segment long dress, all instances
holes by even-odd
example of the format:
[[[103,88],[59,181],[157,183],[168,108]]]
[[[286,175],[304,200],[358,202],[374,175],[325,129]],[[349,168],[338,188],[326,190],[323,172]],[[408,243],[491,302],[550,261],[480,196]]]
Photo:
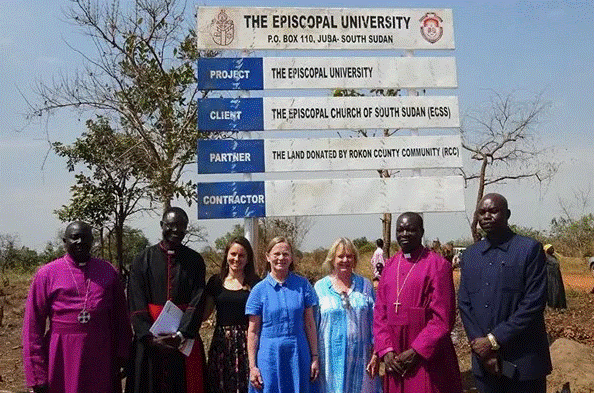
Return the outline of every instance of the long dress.
[[[257,364],[263,380],[263,393],[312,393],[317,391],[317,382],[310,382],[310,373],[311,359],[309,346],[305,331],[304,317],[305,309],[317,305],[317,297],[310,283],[305,278],[290,272],[283,284],[278,283],[270,274],[253,288],[248,298],[245,314],[250,315],[259,315],[262,319],[257,356]],[[254,393],[258,391],[250,384],[249,391]]]
[[[373,311],[375,296],[371,283],[366,279],[356,274],[352,274],[351,286],[344,300],[333,288],[330,277],[326,276],[317,282],[314,287],[319,300],[319,306],[316,315],[318,330],[318,341],[321,371],[320,378],[320,391],[326,393],[369,393],[381,391],[379,377],[371,379],[365,369],[370,359],[373,348]]]
[[[245,306],[250,292],[248,289],[232,290],[226,289],[223,285],[223,281],[219,275],[213,275],[209,280],[204,291],[214,299],[216,312],[216,323],[208,355],[206,390],[210,393],[247,393],[249,381],[249,368],[247,352],[247,339],[246,335],[248,322],[248,318],[245,314]],[[249,283],[250,287],[254,286],[257,282]]]
[[[34,276],[27,300],[23,325],[23,361],[27,386],[49,385],[49,392],[72,393],[100,393],[120,391],[119,365],[117,359],[125,359],[128,355],[132,336],[124,292],[116,270],[106,261],[92,258],[83,266],[78,266],[67,253],[61,258],[42,266]],[[90,317],[87,323],[80,323],[78,317],[85,303]],[[46,319],[50,320],[49,329],[46,334]]]
[[[203,345],[198,333],[203,313],[202,297],[205,285],[205,264],[200,254],[183,245],[178,250],[167,250],[162,243],[148,247],[136,257],[132,265],[128,290],[128,297],[132,324],[134,331],[133,355],[126,384],[126,391],[131,393],[200,392],[204,390],[204,371],[205,359]],[[159,311],[168,299],[184,310],[178,330],[186,338],[195,339],[192,354],[187,358],[180,352],[164,352],[148,344],[148,336],[152,335],[149,330]]]
[[[554,308],[567,308],[565,289],[561,274],[559,261],[553,256],[548,254],[546,255],[547,277],[547,294],[548,292],[547,302],[548,306]]]
[[[413,348],[421,357],[419,366],[401,378],[397,373],[387,373],[384,379],[384,392],[389,393],[419,392],[430,393],[462,393],[461,379],[456,355],[450,335],[455,319],[455,298],[451,264],[441,256],[430,250],[421,247],[413,252],[409,260],[400,252],[389,260],[380,280],[378,288],[374,314],[375,351],[382,357],[391,350],[397,355],[406,350]]]

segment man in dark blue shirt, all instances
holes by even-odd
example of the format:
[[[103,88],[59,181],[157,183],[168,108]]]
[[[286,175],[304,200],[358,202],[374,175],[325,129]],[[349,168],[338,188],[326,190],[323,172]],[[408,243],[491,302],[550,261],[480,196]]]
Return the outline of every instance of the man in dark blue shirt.
[[[546,263],[542,245],[533,239],[515,234],[507,225],[511,213],[505,198],[498,194],[487,194],[479,203],[477,213],[480,226],[486,234],[485,238],[468,248],[463,254],[461,264],[461,281],[459,291],[459,306],[462,320],[473,352],[472,367],[478,389],[484,393],[510,393],[521,392],[546,393],[546,376],[552,368],[544,319],[544,312],[547,296]]]

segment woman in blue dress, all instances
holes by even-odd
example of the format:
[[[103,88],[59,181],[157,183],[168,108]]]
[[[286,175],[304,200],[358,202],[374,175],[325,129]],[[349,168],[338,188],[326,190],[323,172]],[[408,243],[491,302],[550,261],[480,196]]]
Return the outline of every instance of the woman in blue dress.
[[[319,305],[317,314],[319,350],[321,373],[320,378],[321,392],[326,393],[376,393],[381,390],[379,376],[379,359],[373,350],[373,311],[375,300],[372,284],[369,280],[352,272],[358,263],[358,252],[350,239],[340,238],[332,244],[323,266],[330,274],[317,282],[314,287],[319,299]]]
[[[254,286],[248,298],[246,306],[246,314],[249,318],[248,329],[248,348],[250,392],[281,393],[317,393],[317,380],[319,373],[319,365],[318,346],[313,307],[317,305],[317,297],[310,283],[305,278],[293,273],[293,254],[291,244],[283,237],[276,237],[268,244],[266,256],[270,271],[266,278]]]

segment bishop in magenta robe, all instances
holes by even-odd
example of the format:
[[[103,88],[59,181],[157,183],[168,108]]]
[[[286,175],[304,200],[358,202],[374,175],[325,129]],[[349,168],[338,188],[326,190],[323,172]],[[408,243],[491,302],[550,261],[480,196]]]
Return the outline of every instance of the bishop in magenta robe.
[[[429,393],[462,393],[462,388],[458,362],[450,335],[454,324],[456,305],[451,265],[446,259],[421,245],[423,230],[422,218],[415,213],[405,213],[397,220],[397,238],[402,250],[388,261],[379,283],[374,311],[374,323],[375,351],[383,358],[386,365],[386,373],[384,379],[384,393],[420,392]]]
[[[68,252],[65,256],[42,266],[34,276],[26,303],[22,334],[24,370],[27,384],[36,392],[63,393],[107,393],[121,391],[120,367],[128,356],[132,335],[125,295],[117,272],[111,264],[101,259],[93,258],[88,254],[92,240],[91,229],[86,223],[74,222],[66,229],[64,241]]]

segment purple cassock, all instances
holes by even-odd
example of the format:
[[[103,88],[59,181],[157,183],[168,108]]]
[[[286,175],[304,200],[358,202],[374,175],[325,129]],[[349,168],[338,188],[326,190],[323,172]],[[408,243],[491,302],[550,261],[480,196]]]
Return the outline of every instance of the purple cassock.
[[[412,347],[421,357],[419,366],[403,377],[396,373],[386,373],[384,380],[384,393],[422,392],[427,393],[462,393],[460,373],[457,359],[450,335],[455,319],[456,306],[451,264],[441,256],[431,250],[421,247],[413,252],[408,259],[401,251],[388,261],[379,282],[374,311],[374,344],[376,352],[382,357],[391,350],[396,355]]]
[[[61,258],[42,266],[33,278],[26,305],[23,327],[23,358],[27,386],[48,385],[50,393],[107,393],[121,391],[118,358],[124,359],[128,356],[132,335],[125,297],[117,272],[112,265],[103,260],[92,258],[83,266],[78,266],[68,254]],[[49,327],[46,333],[46,319],[49,319]]]

